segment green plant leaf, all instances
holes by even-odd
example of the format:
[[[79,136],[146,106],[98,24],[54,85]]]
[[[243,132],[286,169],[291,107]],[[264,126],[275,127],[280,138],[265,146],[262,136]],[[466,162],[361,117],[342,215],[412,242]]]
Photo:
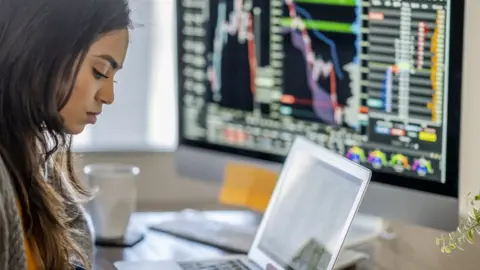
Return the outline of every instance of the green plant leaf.
[[[480,201],[480,194],[476,194],[473,198],[470,195],[468,199],[467,197],[468,202],[473,207],[471,207],[467,217],[461,221],[456,231],[452,231],[446,235],[442,235],[436,238],[436,245],[441,247],[441,252],[449,254],[457,250],[461,251],[464,250],[462,246],[467,242],[471,244],[475,243],[476,234],[480,234],[480,208],[475,207],[474,201]]]
[[[468,233],[468,238],[469,242],[473,243],[474,241],[474,230],[469,230]]]
[[[473,208],[473,213],[476,220],[480,215],[480,210],[476,208]]]

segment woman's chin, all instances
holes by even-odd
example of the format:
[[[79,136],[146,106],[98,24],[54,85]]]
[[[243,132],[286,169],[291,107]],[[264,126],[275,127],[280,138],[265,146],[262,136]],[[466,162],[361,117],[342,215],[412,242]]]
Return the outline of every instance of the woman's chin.
[[[65,132],[68,134],[73,135],[77,135],[81,133],[85,130],[86,124],[79,124],[75,125],[69,125],[65,127]]]

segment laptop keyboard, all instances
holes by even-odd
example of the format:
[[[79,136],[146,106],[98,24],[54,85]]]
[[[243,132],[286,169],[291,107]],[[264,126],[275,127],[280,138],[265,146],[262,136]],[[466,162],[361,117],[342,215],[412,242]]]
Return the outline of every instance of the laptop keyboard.
[[[251,270],[240,260],[227,260],[225,261],[214,261],[192,262],[184,262],[178,264],[185,270]]]

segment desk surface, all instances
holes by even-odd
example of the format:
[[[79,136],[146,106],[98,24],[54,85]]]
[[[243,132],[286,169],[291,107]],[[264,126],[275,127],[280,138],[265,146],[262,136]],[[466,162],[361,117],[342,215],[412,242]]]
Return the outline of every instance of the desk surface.
[[[356,268],[360,270],[451,270],[455,269],[468,270],[480,270],[480,244],[466,246],[466,250],[455,254],[447,255],[440,253],[439,249],[435,244],[435,239],[441,232],[434,230],[402,224],[392,223],[391,227],[397,236],[394,240],[377,239],[371,243],[357,247],[357,249],[369,253],[372,259],[363,262]],[[115,248],[97,247],[95,255],[95,270],[114,270],[113,263],[120,260],[134,261],[139,260],[182,260],[220,256],[228,253],[221,250],[208,246],[174,237],[164,233],[146,230],[146,238],[134,247],[125,249]],[[173,213],[137,213],[132,216],[130,227],[137,229],[141,228],[146,229],[148,225],[157,223],[172,217]],[[240,211],[237,218],[244,218]],[[232,211],[224,214],[232,215]]]

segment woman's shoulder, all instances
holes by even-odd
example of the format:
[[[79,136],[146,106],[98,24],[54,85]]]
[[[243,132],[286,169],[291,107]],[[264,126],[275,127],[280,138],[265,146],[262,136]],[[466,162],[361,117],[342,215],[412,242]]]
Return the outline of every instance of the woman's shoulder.
[[[0,229],[2,229],[3,231],[2,224],[3,218],[4,218],[7,201],[7,200],[9,196],[7,191],[9,190],[12,185],[10,176],[9,175],[6,167],[2,157],[0,155]]]
[[[15,194],[11,177],[3,159],[0,154],[0,206],[7,207],[15,207],[16,203],[15,198]]]
[[[13,185],[12,180],[4,161],[0,155],[0,230],[7,229],[9,228],[5,228],[7,222],[11,223],[20,222],[19,215],[17,208],[17,202]],[[1,236],[0,241],[2,241]]]
[[[21,228],[21,220],[18,211],[16,197],[10,175],[4,161],[0,156],[0,269],[23,269],[24,263],[24,254],[21,252],[23,247],[23,236]]]

